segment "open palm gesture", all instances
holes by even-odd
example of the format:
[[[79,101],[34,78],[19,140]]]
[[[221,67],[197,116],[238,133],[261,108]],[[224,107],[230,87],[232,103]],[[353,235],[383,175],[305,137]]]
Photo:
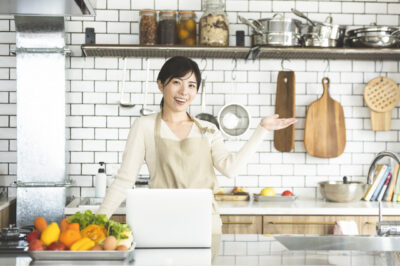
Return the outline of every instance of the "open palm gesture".
[[[279,115],[277,114],[276,114],[262,118],[260,125],[265,128],[265,129],[270,131],[283,129],[297,122],[298,121],[294,118],[287,118],[279,119]]]

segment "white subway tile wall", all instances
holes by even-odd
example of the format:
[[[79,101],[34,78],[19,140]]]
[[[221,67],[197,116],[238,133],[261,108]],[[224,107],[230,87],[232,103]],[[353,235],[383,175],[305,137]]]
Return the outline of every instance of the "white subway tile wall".
[[[231,102],[238,102],[246,105],[252,116],[251,130],[242,137],[226,139],[226,146],[232,151],[238,151],[249,137],[263,116],[273,114],[275,110],[276,80],[278,73],[282,68],[294,70],[296,75],[296,115],[298,119],[295,132],[295,149],[289,153],[281,153],[274,148],[272,132],[268,133],[255,155],[249,159],[249,163],[236,178],[228,179],[217,172],[219,184],[223,187],[246,186],[252,192],[259,192],[261,187],[272,186],[279,192],[290,188],[298,196],[319,197],[318,182],[329,180],[340,180],[344,174],[355,180],[365,180],[369,166],[375,154],[383,150],[400,151],[400,110],[397,106],[392,113],[392,129],[387,132],[371,132],[369,109],[363,100],[363,88],[369,80],[379,75],[386,76],[400,83],[399,62],[391,60],[377,61],[349,60],[302,60],[258,59],[254,61],[237,60],[237,68],[233,73],[234,59],[209,59],[193,58],[204,71],[208,92],[207,111],[217,115],[222,106]],[[72,54],[67,60],[67,142],[69,175],[76,184],[70,192],[72,196],[94,196],[93,180],[99,161],[105,161],[107,175],[115,175],[119,167],[130,126],[138,116],[144,100],[143,87],[146,77],[146,58],[128,58],[125,88],[129,100],[136,105],[132,108],[119,107],[124,62],[122,58],[103,58],[83,57],[80,45],[84,43],[85,27],[95,27],[97,44],[138,44],[139,10],[148,8],[163,9],[195,10],[199,18],[202,13],[203,0],[97,0],[95,18],[68,17],[66,23],[66,38]],[[335,23],[351,26],[364,26],[372,23],[399,26],[400,4],[396,1],[298,1],[226,0],[226,9],[230,23],[231,44],[234,44],[235,30],[244,30],[246,35],[245,42],[249,47],[251,31],[237,19],[238,14],[250,18],[260,18],[271,17],[274,12],[282,12],[293,18],[290,8],[296,8],[314,19],[323,20],[329,15],[333,17]],[[13,16],[0,16],[0,186],[9,186],[16,178],[16,93],[15,56],[9,52],[15,47],[15,28]],[[307,106],[322,94],[321,78],[327,75],[331,80],[330,91],[332,96],[342,104],[345,110],[347,141],[345,152],[338,158],[325,159],[312,157],[304,151],[304,123]],[[166,58],[150,58],[150,81],[148,98],[149,108],[158,110],[161,97],[155,82],[159,70]],[[193,115],[201,112],[199,96],[189,110]],[[144,164],[139,173],[142,177],[148,175],[148,169]],[[10,188],[9,195],[14,196],[16,191]]]

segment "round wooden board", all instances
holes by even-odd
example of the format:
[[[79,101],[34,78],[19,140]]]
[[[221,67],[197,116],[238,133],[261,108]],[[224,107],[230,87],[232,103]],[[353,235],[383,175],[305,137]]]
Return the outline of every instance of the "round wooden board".
[[[397,104],[400,99],[400,90],[396,83],[392,80],[386,77],[376,77],[368,82],[364,89],[364,99],[367,105],[371,109],[376,112],[387,112],[392,110]]]

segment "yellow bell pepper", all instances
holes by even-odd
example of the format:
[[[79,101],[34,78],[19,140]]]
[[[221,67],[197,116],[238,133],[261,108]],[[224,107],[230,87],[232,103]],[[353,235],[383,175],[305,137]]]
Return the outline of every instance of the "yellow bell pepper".
[[[90,250],[91,248],[95,246],[95,242],[88,238],[89,237],[85,237],[72,244],[72,245],[70,248],[71,251],[83,251]]]
[[[55,221],[45,228],[41,234],[41,241],[47,246],[54,242],[58,241],[60,234],[60,229],[57,223]]]
[[[97,244],[100,240],[102,240],[106,238],[107,231],[105,227],[102,225],[96,225],[92,224],[90,225],[89,225],[81,231],[82,238],[83,237],[87,237],[92,240]]]

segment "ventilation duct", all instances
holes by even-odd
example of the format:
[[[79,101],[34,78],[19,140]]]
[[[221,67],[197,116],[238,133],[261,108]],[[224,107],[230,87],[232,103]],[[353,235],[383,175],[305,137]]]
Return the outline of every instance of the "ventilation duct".
[[[27,15],[54,16],[94,16],[95,14],[94,10],[90,4],[89,0],[0,0],[0,14],[15,15],[19,15],[23,16]]]

